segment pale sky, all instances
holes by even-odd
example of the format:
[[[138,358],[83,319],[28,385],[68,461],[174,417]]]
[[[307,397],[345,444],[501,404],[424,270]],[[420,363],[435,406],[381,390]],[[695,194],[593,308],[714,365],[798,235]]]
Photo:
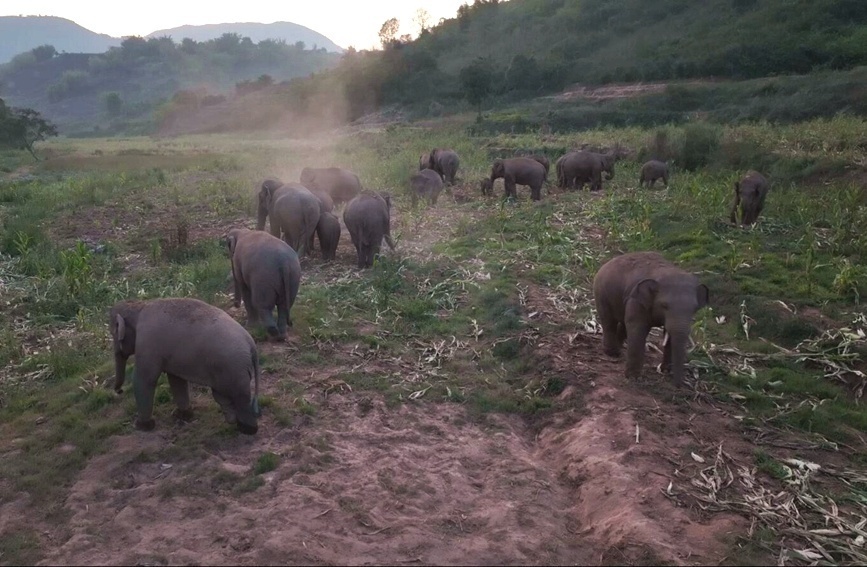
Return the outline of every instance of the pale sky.
[[[134,0],[130,1],[78,0],[0,0],[0,15],[34,15],[57,16],[72,20],[91,31],[117,37],[132,35],[146,35],[157,30],[176,27],[187,24],[194,25],[236,22],[263,22],[288,21],[303,25],[323,34],[342,47],[353,46],[357,49],[368,49],[379,45],[378,33],[381,26],[388,18],[395,17],[401,21],[401,33],[416,35],[418,30],[413,20],[416,10],[422,6],[430,13],[433,25],[441,18],[455,18],[458,7],[471,0],[258,0],[237,1],[213,0],[206,2],[195,0]]]

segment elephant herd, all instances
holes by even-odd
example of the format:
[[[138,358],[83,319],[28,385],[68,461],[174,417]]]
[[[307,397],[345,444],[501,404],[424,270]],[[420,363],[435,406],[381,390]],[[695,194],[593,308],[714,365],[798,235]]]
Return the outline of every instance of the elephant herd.
[[[390,233],[392,203],[389,193],[364,190],[357,175],[343,168],[303,168],[298,183],[269,178],[263,181],[258,192],[257,230],[231,228],[225,239],[231,261],[235,308],[245,305],[248,325],[261,325],[271,338],[283,340],[292,324],[291,311],[301,283],[300,255],[311,254],[317,236],[324,260],[334,260],[342,227],[333,209],[344,203],[343,219],[357,253],[358,267],[371,267],[384,239],[394,249]],[[189,382],[210,388],[228,423],[235,424],[242,434],[256,434],[259,414],[258,400],[260,372],[256,345],[248,331],[221,309],[192,298],[166,298],[143,301],[123,300],[112,307],[108,316],[115,358],[115,391],[122,392],[129,356],[137,357],[133,386],[137,408],[136,429],[153,430],[153,405],[158,378],[166,372],[179,420],[191,419]],[[647,337],[651,327],[664,327],[665,335],[662,366],[679,386],[683,378],[692,319],[697,310],[708,304],[710,291],[693,276],[654,252],[636,252],[615,257],[600,268],[593,282],[594,303],[603,332],[603,353],[617,357],[626,342],[626,375],[633,378],[641,373]],[[494,160],[490,176],[480,183],[484,195],[492,194],[494,180],[503,178],[506,197],[516,198],[516,185],[529,185],[533,200],[539,200],[550,168],[548,157],[538,155]],[[589,183],[591,192],[601,190],[603,173],[611,180],[619,150],[603,153],[583,151],[569,152],[554,163],[559,188],[580,187]],[[414,206],[421,197],[433,205],[446,183],[454,184],[460,161],[455,150],[437,148],[419,158],[419,171],[408,180]],[[736,224],[738,208],[743,225],[755,223],[763,207],[770,183],[760,174],[752,170],[734,184],[735,198],[729,219]],[[669,172],[666,163],[653,160],[642,165],[639,184],[651,187],[658,179],[668,186]],[[270,220],[270,232],[264,232],[266,220]]]

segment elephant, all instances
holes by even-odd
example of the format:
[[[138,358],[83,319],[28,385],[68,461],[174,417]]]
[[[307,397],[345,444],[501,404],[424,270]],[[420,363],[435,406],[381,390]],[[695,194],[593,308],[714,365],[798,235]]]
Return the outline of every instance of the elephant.
[[[730,220],[731,224],[737,224],[737,210],[740,205],[741,220],[742,226],[751,225],[756,222],[764,206],[765,199],[770,187],[769,183],[765,177],[759,173],[751,170],[744,175],[741,179],[734,184],[734,202],[731,209]]]
[[[316,232],[318,236],[323,259],[327,261],[334,260],[336,256],[336,252],[341,234],[341,227],[338,217],[331,212],[323,211],[320,216],[320,220],[316,228]]]
[[[366,190],[348,203],[343,214],[344,222],[350,234],[352,242],[357,251],[358,263],[359,268],[372,267],[375,255],[379,253],[383,237],[391,249],[395,249],[390,233],[390,221],[391,201],[389,193],[378,193]]]
[[[300,183],[312,191],[323,191],[329,194],[335,205],[350,201],[362,191],[362,185],[357,175],[350,171],[339,167],[317,168],[304,167],[300,176]]]
[[[329,194],[325,190],[311,189],[308,188],[317,198],[320,202],[322,212],[333,212],[335,205],[333,200]]]
[[[116,374],[114,389],[122,394],[128,358],[135,355],[135,373],[133,382],[137,411],[135,427],[148,432],[154,428],[153,409],[155,393],[159,377],[165,371],[177,409],[175,415],[184,421],[192,418],[189,390],[189,382],[210,387],[214,398],[221,407],[227,422],[235,425],[241,433],[251,435],[258,431],[257,421],[259,414],[258,399],[260,372],[257,348],[250,334],[224,311],[199,300],[191,298],[163,298],[144,301],[128,300],[116,303],[109,311],[109,325],[113,341]],[[251,398],[251,380],[256,386]]]
[[[650,160],[643,165],[640,172],[639,187],[640,187],[646,183],[648,188],[653,187],[657,179],[662,179],[666,187],[668,187],[669,181],[669,174],[668,165],[664,162],[656,160]]]
[[[545,171],[546,181],[550,168],[550,162],[548,158],[543,155],[535,154],[527,157],[534,160],[538,162],[543,165]]]
[[[285,240],[299,255],[303,255],[312,245],[312,238],[320,217],[321,207],[320,200],[304,186],[294,183],[278,185],[271,180],[266,180],[262,185],[258,197],[258,209],[257,230],[264,230],[266,218],[270,218],[270,231],[272,235],[279,238],[282,232]]]
[[[646,340],[651,327],[662,326],[666,334],[662,367],[665,372],[670,371],[676,385],[682,384],[690,331],[694,314],[709,303],[709,291],[695,276],[681,269],[656,252],[625,253],[603,264],[594,278],[593,291],[599,321],[603,329],[603,352],[611,356],[619,356],[623,341],[627,341],[626,378],[638,377],[642,371]]]
[[[287,327],[292,327],[291,310],[299,289],[301,277],[301,267],[297,253],[285,242],[263,231],[253,231],[243,228],[229,230],[226,241],[231,258],[234,287],[234,306],[240,307],[242,297],[248,318],[248,324],[262,323],[271,338],[286,338]],[[276,305],[278,316],[276,322],[272,314]]]
[[[590,191],[598,191],[602,189],[602,172],[607,173],[607,180],[614,179],[614,167],[617,156],[616,152],[600,154],[586,151],[578,151],[565,154],[555,164],[558,182],[558,186],[562,189],[569,187],[583,188],[584,183],[590,183]]]
[[[443,180],[439,173],[431,169],[425,168],[418,173],[411,176],[410,182],[411,186],[411,195],[413,209],[417,206],[418,198],[426,199],[430,205],[435,205],[437,201],[438,197],[444,186]]]
[[[450,185],[454,185],[456,173],[459,167],[459,156],[454,150],[449,149],[435,148],[429,153],[428,160],[425,167],[433,170],[440,174],[444,182],[446,182]],[[420,170],[425,169],[422,167],[422,161],[420,158]]]
[[[532,199],[537,201],[541,199],[541,190],[546,178],[544,165],[535,159],[523,157],[504,159],[498,159],[494,161],[489,179],[483,182],[483,194],[491,194],[493,190],[493,184],[496,179],[503,178],[505,190],[505,197],[517,198],[516,185],[526,185],[530,187]]]

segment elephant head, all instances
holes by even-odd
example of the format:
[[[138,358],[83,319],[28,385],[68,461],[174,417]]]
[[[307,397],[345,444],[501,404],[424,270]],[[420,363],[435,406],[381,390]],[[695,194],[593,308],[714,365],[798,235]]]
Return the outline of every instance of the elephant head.
[[[505,161],[502,159],[496,159],[493,164],[489,181],[490,181],[492,186],[495,180],[499,178],[503,178],[505,175]]]
[[[262,184],[258,196],[257,230],[264,230],[265,224],[273,198],[274,192],[284,184],[279,179],[273,178],[267,178]]]
[[[687,274],[670,274],[660,280],[654,279],[645,279],[637,283],[628,300],[637,302],[635,306],[647,312],[654,321],[663,321],[666,336],[665,353],[663,359],[663,366],[669,366],[676,385],[682,384],[689,339],[694,313],[709,303],[709,290],[705,285],[696,283],[694,276]]]
[[[612,153],[601,154],[601,163],[602,165],[601,169],[607,174],[605,179],[609,180],[614,178],[615,170],[614,168],[616,160],[618,159],[618,154],[616,152]]]
[[[109,325],[113,341],[115,360],[115,383],[114,388],[117,393],[122,393],[122,387],[125,381],[125,372],[128,359],[135,354],[136,336],[136,326],[139,313],[145,303],[138,301],[127,301],[116,304],[110,311],[109,318]]]

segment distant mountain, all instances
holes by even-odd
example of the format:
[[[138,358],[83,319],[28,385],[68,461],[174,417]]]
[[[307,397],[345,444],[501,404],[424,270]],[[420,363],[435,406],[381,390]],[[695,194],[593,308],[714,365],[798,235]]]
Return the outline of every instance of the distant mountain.
[[[0,64],[7,62],[16,55],[44,44],[53,45],[58,52],[79,53],[103,53],[110,47],[120,45],[121,39],[93,32],[67,19],[50,16],[1,16],[0,21]]]
[[[275,22],[270,24],[258,23],[231,23],[200,25],[187,25],[175,28],[156,31],[146,37],[157,37],[168,36],[178,43],[187,37],[201,43],[202,42],[221,37],[224,33],[234,33],[244,37],[248,37],[255,43],[268,39],[283,40],[290,45],[300,41],[304,42],[306,49],[312,49],[315,45],[317,49],[324,48],[329,52],[341,53],[345,51],[325,36],[304,26],[289,22]]]

